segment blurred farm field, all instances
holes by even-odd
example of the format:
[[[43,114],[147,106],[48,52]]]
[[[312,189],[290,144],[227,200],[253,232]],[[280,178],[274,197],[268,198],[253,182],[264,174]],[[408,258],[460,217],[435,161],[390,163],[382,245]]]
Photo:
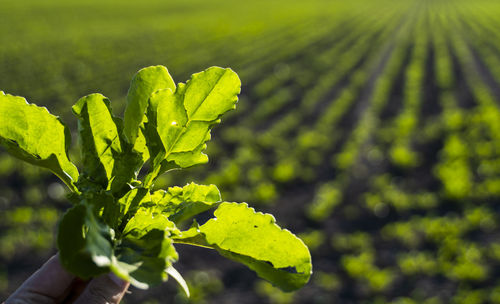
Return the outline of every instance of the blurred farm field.
[[[238,108],[214,132],[208,147],[209,165],[167,174],[156,186],[182,185],[191,180],[219,185],[225,200],[246,201],[261,210],[274,213],[279,223],[302,236],[313,253],[314,276],[308,286],[293,294],[284,294],[256,278],[253,273],[203,250],[180,247],[179,269],[190,282],[194,296],[187,302],[171,281],[149,291],[134,290],[126,299],[131,303],[324,303],[500,303],[500,230],[498,226],[500,191],[500,2],[492,0],[266,1],[241,2],[222,1],[48,1],[0,2],[0,90],[48,107],[52,113],[61,114],[64,121],[74,122],[69,107],[81,96],[98,91],[110,98],[116,113],[121,113],[130,78],[141,66],[166,64],[176,81],[185,81],[190,74],[212,65],[230,66],[239,74],[244,85]],[[64,188],[48,173],[24,165],[5,154],[0,154],[0,297],[5,297],[54,251],[53,235],[58,216],[70,205],[64,199]]]

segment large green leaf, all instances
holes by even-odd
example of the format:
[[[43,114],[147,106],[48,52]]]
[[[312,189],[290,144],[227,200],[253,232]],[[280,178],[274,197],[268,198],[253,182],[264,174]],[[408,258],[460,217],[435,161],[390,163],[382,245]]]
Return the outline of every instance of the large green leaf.
[[[210,139],[210,130],[213,125],[220,122],[220,117],[228,111],[235,108],[241,85],[238,75],[230,69],[225,69],[218,67],[211,67],[203,72],[195,74],[186,84],[179,83],[175,91],[168,89],[156,91],[150,98],[150,106],[147,113],[148,121],[146,128],[146,139],[149,145],[154,146],[156,150],[149,150],[153,160],[153,170],[146,180],[146,185],[150,184],[158,175],[169,169],[176,167],[184,168],[207,162],[209,158],[202,152],[206,147],[204,143]]]
[[[244,264],[253,270],[261,277],[269,281],[278,287],[286,291],[298,289],[308,282],[312,271],[311,257],[309,251],[303,242],[289,231],[282,229],[276,225],[273,215],[256,212],[246,204],[228,203],[222,203],[215,212],[216,219],[211,219],[200,227],[191,229],[179,237],[173,237],[177,242],[214,248],[224,256]]]
[[[142,157],[132,150],[130,146],[122,139],[121,130],[121,121],[113,116],[109,100],[101,94],[91,94],[80,99],[73,107],[73,111],[79,120],[78,124],[79,136],[84,167],[84,171],[86,178],[100,185],[105,189],[111,189],[116,192],[122,189],[125,184],[135,178],[136,171],[142,163]]]
[[[27,103],[24,98],[5,94],[0,91],[0,143],[13,155],[32,164],[40,166],[49,169],[68,185],[69,189],[76,190],[74,184],[78,177],[78,173],[77,169],[70,161],[67,153],[71,139],[70,133],[67,127],[60,121],[58,117],[51,115],[46,108]]]
[[[175,84],[166,67],[162,66],[152,66],[142,69],[136,73],[131,82],[130,88],[127,97],[127,105],[124,116],[124,133],[130,143],[134,144],[139,134],[139,128],[143,122],[148,105],[148,101],[152,93],[160,89],[168,89],[175,90]]]

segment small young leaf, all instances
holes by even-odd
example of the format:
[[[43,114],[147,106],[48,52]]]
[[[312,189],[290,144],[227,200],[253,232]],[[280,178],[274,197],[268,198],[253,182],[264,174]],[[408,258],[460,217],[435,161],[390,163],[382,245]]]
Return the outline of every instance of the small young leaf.
[[[204,142],[195,149],[191,151],[183,152],[175,152],[170,154],[162,163],[162,168],[167,168],[160,172],[166,172],[170,168],[185,168],[190,167],[195,165],[204,164],[208,162],[208,156],[202,152],[208,147]],[[210,135],[208,132],[206,139],[203,141],[207,141],[210,139]]]
[[[156,213],[160,213],[168,217],[169,220],[177,224],[198,214],[208,210],[216,206],[221,200],[220,190],[214,185],[199,185],[194,183],[190,183],[183,187],[171,187],[166,190],[168,191],[161,190],[155,191],[150,197],[149,203],[145,200],[142,206],[148,208]]]
[[[159,229],[151,229],[142,234],[137,235],[127,234],[122,240],[116,251],[116,260],[111,268],[118,276],[131,282],[134,286],[142,289],[146,289],[150,286],[159,284],[167,279],[166,269],[172,265],[179,257],[173,246],[168,231]]]
[[[74,184],[78,177],[78,170],[70,161],[67,153],[71,140],[71,136],[67,127],[60,121],[58,117],[51,115],[46,108],[40,107],[33,104],[28,104],[24,98],[5,94],[0,90],[0,144],[4,146],[13,155],[32,164],[46,168],[50,170],[66,183],[71,190],[76,191]]]
[[[112,227],[118,229],[119,232],[123,231],[124,228],[127,223],[135,214],[139,208],[141,204],[150,201],[150,197],[148,189],[142,188],[136,188],[132,189],[119,199],[115,205],[104,209],[103,215],[106,215],[108,213],[115,215],[113,225]]]
[[[199,185],[193,182],[183,187],[183,191],[182,194],[184,202],[203,202],[213,204],[221,201],[221,195],[219,189],[214,185]]]
[[[135,214],[127,223],[123,231],[122,235],[125,236],[131,235],[135,238],[140,238],[146,234],[150,231],[154,229],[165,231],[169,231],[171,233],[179,234],[179,230],[177,228],[174,223],[169,220],[168,217],[160,213],[155,213],[149,208],[140,208]]]
[[[182,198],[183,202],[178,205],[175,209],[175,212],[168,218],[177,224],[194,216],[212,208],[221,201],[221,197],[220,192],[215,185],[198,185],[194,183],[191,183],[183,187]]]
[[[139,128],[144,120],[149,98],[152,93],[160,89],[168,89],[175,90],[175,84],[167,69],[163,66],[152,66],[150,67],[144,68],[137,72],[133,78],[131,84],[127,97],[127,105],[124,116],[124,132],[126,137],[131,144],[134,144],[139,133]]]

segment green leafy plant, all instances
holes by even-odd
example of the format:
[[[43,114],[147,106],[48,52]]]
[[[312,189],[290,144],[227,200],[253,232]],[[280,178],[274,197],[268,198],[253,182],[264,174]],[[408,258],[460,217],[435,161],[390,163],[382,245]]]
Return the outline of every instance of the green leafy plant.
[[[69,159],[68,150],[71,140],[68,128],[44,108],[28,103],[24,98],[0,93],[0,143],[13,155],[32,164],[49,169],[63,181],[72,192],[68,197],[75,205],[65,213],[59,225],[57,243],[61,261],[66,269],[82,278],[90,278],[110,271],[141,289],[165,281],[170,274],[188,292],[186,283],[172,265],[179,258],[173,244],[179,243],[211,248],[228,258],[246,265],[260,276],[285,291],[296,290],[307,282],[312,272],[310,253],[302,241],[290,232],[279,227],[272,215],[257,212],[245,203],[223,202],[216,186],[191,183],[184,186],[153,191],[154,182],[159,175],[169,171],[206,163],[209,159],[203,152],[210,137],[210,131],[224,113],[235,108],[241,84],[238,75],[230,69],[214,67],[193,75],[188,82],[175,85],[165,66],[152,66],[140,70],[132,79],[123,120],[113,115],[109,100],[101,94],[91,94],[80,99],[72,108],[78,120],[78,132],[83,168],[79,171]],[[200,226],[193,217],[211,209],[215,209],[213,218]],[[139,171],[147,173],[140,179]]]

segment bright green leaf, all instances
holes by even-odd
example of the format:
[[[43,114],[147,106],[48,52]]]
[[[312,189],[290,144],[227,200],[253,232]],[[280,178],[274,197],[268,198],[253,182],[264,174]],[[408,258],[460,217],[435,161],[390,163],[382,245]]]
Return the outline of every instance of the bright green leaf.
[[[144,128],[140,128],[138,135],[134,144],[134,150],[136,151],[142,155],[142,162],[140,163],[145,163],[150,157],[149,151],[146,143],[146,139],[144,133]]]
[[[131,235],[135,238],[139,238],[146,234],[150,231],[154,229],[165,231],[169,231],[169,233],[174,233],[178,234],[179,232],[174,223],[170,221],[166,215],[159,213],[155,213],[152,209],[148,208],[140,208],[128,222],[123,230],[123,236]]]
[[[311,257],[309,251],[303,242],[287,230],[284,230],[277,226],[272,215],[256,212],[246,204],[228,203],[222,203],[215,212],[216,219],[212,219],[203,225],[199,227],[199,234],[193,233],[193,229],[177,238],[178,242],[213,247],[224,256],[245,264],[259,275],[285,291],[290,291],[300,288],[309,280],[312,270]]]
[[[80,99],[73,107],[73,112],[79,119],[78,124],[79,136],[84,167],[84,171],[86,178],[100,185],[105,189],[110,189],[115,192],[121,190],[125,184],[129,182],[135,177],[137,168],[142,164],[142,157],[135,152],[133,152],[131,148],[125,141],[121,140],[121,121],[113,116],[109,100],[101,94],[91,94]]]
[[[109,100],[101,94],[91,94],[80,99],[72,108],[73,112],[79,120],[78,125],[79,137],[84,168],[84,172],[95,182],[99,184],[106,189],[111,178],[115,162],[114,156],[123,152],[119,137],[119,132],[115,123],[111,112]]]
[[[76,168],[70,161],[67,153],[71,139],[70,133],[67,127],[60,121],[58,117],[52,115],[43,107],[39,107],[34,104],[29,104],[24,98],[5,94],[0,91],[0,143],[13,155],[29,163],[49,169],[68,185],[71,190],[75,190],[74,184],[78,177],[78,172]]]
[[[161,213],[177,224],[196,215],[216,206],[221,200],[220,192],[215,185],[199,185],[194,183],[190,183],[183,187],[171,187],[166,190],[168,191],[158,190],[152,194],[150,203],[146,203],[142,206],[146,208],[150,208],[156,212]]]
[[[208,157],[202,152],[206,147],[204,143],[210,139],[210,130],[213,125],[220,122],[220,117],[229,110],[234,109],[240,89],[241,83],[236,73],[231,70],[217,67],[212,67],[203,72],[195,74],[186,84],[179,83],[175,92],[169,89],[156,91],[150,98],[150,106],[148,110],[148,123],[146,127],[146,141],[155,148],[150,150],[151,157],[154,158],[153,165],[153,170],[146,180],[145,185],[151,184],[156,177],[167,170],[176,167],[185,168],[208,161]],[[158,147],[160,138],[163,147]]]
[[[230,69],[224,69],[217,67],[212,67],[202,72],[193,74],[191,80],[187,82],[185,90],[182,95],[189,121],[205,121],[210,122],[219,119],[222,114],[234,108],[237,101],[237,96],[240,92],[241,83],[237,74]]]
[[[191,151],[171,153],[162,163],[165,168],[178,168],[176,167],[185,168],[190,167],[196,165],[203,164],[207,163],[209,159],[207,155],[203,153],[207,146],[204,142],[195,149]],[[205,141],[210,139],[210,134],[208,134],[207,139]],[[167,171],[166,169],[165,170],[161,170],[161,172]]]
[[[109,209],[104,209],[104,216],[108,212],[115,215],[114,227],[119,227],[118,231],[122,231],[127,223],[135,214],[141,205],[146,202],[150,201],[150,197],[148,189],[142,188],[133,188],[117,201],[114,206],[110,206]]]
[[[175,84],[167,69],[163,66],[152,66],[150,67],[144,68],[136,73],[131,82],[130,88],[127,97],[127,105],[124,116],[124,132],[130,143],[134,144],[139,133],[139,128],[143,122],[148,105],[148,101],[152,93],[160,89],[168,89],[175,90]]]

